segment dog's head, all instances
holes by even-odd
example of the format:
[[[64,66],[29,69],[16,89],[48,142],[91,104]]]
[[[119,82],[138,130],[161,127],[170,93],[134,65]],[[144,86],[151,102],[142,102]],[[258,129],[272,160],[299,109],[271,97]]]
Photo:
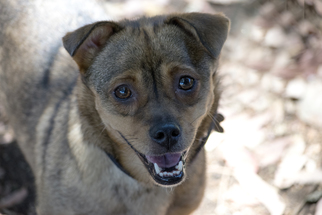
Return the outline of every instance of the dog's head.
[[[126,169],[141,168],[140,174],[144,176],[150,175],[154,182],[160,185],[174,185],[183,181],[185,174],[185,162],[194,143],[198,137],[197,133],[205,120],[217,108],[216,77],[216,71],[219,55],[228,33],[229,21],[226,17],[220,14],[215,15],[196,13],[189,13],[138,19],[133,21],[126,20],[119,22],[99,22],[85,26],[73,32],[67,34],[63,39],[64,47],[78,64],[83,82],[95,97],[95,107],[108,133],[121,149],[117,157]],[[139,167],[121,161],[131,159],[122,150],[135,152],[142,162]]]

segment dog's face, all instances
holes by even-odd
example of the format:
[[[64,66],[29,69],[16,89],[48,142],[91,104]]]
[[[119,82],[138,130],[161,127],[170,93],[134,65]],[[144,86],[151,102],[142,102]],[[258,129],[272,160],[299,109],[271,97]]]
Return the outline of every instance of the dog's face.
[[[214,15],[194,13],[140,19],[135,21],[123,21],[119,23],[109,22],[101,22],[86,26],[66,35],[64,39],[64,46],[73,57],[79,66],[84,84],[90,89],[95,97],[95,107],[108,132],[116,141],[131,148],[142,161],[142,168],[146,169],[154,182],[161,185],[174,185],[183,181],[185,174],[185,161],[195,140],[198,129],[212,107],[215,99],[215,82],[214,78],[219,54],[226,37],[229,26],[229,20],[221,15]]]

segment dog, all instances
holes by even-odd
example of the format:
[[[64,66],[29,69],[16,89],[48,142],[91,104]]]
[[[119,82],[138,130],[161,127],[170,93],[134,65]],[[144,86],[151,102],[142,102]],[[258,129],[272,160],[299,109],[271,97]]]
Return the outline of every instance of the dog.
[[[19,0],[11,1],[0,0],[0,79],[1,99],[20,147],[35,176],[37,200],[37,215],[63,215],[150,214],[175,215],[192,213],[200,204],[205,188],[205,153],[203,146],[212,129],[223,131],[218,122],[222,120],[217,110],[221,90],[217,70],[220,53],[228,34],[230,23],[228,18],[221,14],[188,13],[163,15],[152,17],[143,17],[131,20],[93,22],[102,9],[93,2],[88,1],[82,5],[77,1],[33,2],[20,6],[25,1]]]

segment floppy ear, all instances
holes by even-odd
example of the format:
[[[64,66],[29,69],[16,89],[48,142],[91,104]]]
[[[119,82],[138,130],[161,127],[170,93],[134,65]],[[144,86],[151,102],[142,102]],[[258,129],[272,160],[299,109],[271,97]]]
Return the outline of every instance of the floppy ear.
[[[123,29],[117,24],[113,22],[98,22],[88,25],[84,26],[72,32],[67,33],[63,38],[63,44],[65,48],[68,52],[73,58],[78,65],[82,74],[84,74],[90,65],[92,64],[93,60],[102,49],[106,43],[109,38],[115,33]]]
[[[230,26],[230,20],[222,14],[217,14],[211,15],[213,14],[195,13],[185,13],[187,14],[170,15],[165,21],[166,24],[172,24],[180,28],[184,31],[189,35],[193,37],[202,44],[211,55],[216,58],[219,56],[221,50],[223,45],[226,40]]]

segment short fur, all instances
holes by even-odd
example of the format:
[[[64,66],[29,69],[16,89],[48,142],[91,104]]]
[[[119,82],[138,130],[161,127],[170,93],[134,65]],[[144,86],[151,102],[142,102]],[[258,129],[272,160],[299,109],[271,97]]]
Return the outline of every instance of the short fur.
[[[37,212],[42,215],[61,214],[161,214],[188,214],[197,208],[203,196],[205,185],[205,153],[203,149],[196,155],[196,150],[208,130],[217,108],[220,95],[216,70],[221,49],[226,39],[229,27],[229,20],[221,14],[214,15],[198,13],[176,14],[116,22],[104,21],[87,25],[67,34],[63,39],[63,47],[60,40],[62,33],[92,21],[93,9],[99,14],[100,8],[88,1],[81,9],[78,1],[55,1],[59,6],[57,16],[49,11],[54,7],[50,1],[39,4],[30,2],[27,8],[18,6],[26,1],[0,0],[0,89],[6,110],[20,146],[35,175],[37,191]],[[156,184],[128,142],[141,153],[147,155],[160,155],[188,150],[184,180],[178,185],[169,188]],[[152,141],[148,133],[152,128],[169,122],[177,124],[181,130],[181,136],[177,143],[170,147],[165,147]],[[178,90],[178,81],[181,76],[193,76],[196,81],[196,88],[188,92]],[[132,90],[131,100],[121,101],[115,98],[114,89],[121,84],[127,84]],[[121,171],[110,159],[106,153],[111,154],[130,176]]]

